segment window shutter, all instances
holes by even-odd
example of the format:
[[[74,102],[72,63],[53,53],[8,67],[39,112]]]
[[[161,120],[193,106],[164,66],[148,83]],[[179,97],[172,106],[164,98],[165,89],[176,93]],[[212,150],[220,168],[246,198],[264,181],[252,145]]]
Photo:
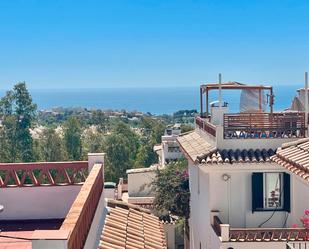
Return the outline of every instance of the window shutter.
[[[252,212],[253,212],[259,209],[263,209],[263,173],[253,173],[252,176]]]
[[[290,184],[290,175],[288,173],[284,173],[283,186],[283,192],[284,210],[288,212],[292,211],[291,210],[290,191],[291,191]]]

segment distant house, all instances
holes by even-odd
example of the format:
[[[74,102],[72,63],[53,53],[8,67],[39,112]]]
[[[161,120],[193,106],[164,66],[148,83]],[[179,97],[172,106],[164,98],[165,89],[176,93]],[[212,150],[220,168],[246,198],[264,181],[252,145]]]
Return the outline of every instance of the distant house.
[[[305,137],[306,133],[305,116],[303,112],[291,112],[277,113],[273,112],[273,92],[271,86],[251,86],[233,82],[221,84],[209,84],[200,86],[200,98],[201,108],[200,115],[195,119],[196,127],[194,131],[180,136],[176,139],[189,163],[188,168],[189,174],[191,198],[190,237],[190,248],[205,249],[231,249],[262,248],[266,249],[305,248],[309,246],[308,235],[309,231],[302,227],[300,220],[305,210],[309,208],[309,140]],[[241,90],[254,97],[250,100],[250,109],[234,114],[229,113],[227,103],[220,102],[209,106],[208,101],[208,95],[211,90],[224,90]],[[268,91],[269,112],[263,110],[263,91]],[[292,228],[293,224],[297,224],[299,228]],[[249,106],[242,102],[244,108]],[[205,97],[207,106],[203,104]]]
[[[182,153],[176,139],[180,135],[181,131],[180,124],[174,124],[176,125],[166,127],[164,135],[161,138],[161,144],[157,145],[154,146],[154,151],[158,154],[159,158],[159,163],[163,166],[169,163],[178,159],[182,156]]]

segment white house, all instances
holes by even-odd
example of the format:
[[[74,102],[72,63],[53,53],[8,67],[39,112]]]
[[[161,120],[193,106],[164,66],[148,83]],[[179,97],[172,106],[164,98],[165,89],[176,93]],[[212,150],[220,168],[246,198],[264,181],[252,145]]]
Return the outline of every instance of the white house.
[[[305,138],[305,116],[303,112],[296,112],[274,113],[272,108],[273,102],[272,86],[249,86],[234,82],[229,82],[222,84],[214,84],[202,85],[200,89],[201,103],[201,111],[200,116],[196,118],[196,127],[195,131],[179,136],[177,139],[183,152],[188,160],[191,198],[190,235],[190,248],[195,249],[202,249],[283,248],[305,248],[309,246],[308,236],[309,231],[301,227],[300,219],[303,215],[305,209],[309,209],[309,140]],[[226,104],[213,105],[209,113],[208,100],[208,92],[214,89],[234,89],[255,92],[256,110],[250,106],[250,111],[230,115]],[[262,108],[263,91],[269,91],[269,113]],[[203,99],[206,94],[206,113],[203,112]],[[293,224],[298,224],[298,228],[292,228]]]
[[[162,140],[160,145],[155,145],[154,147],[154,151],[158,154],[159,158],[159,163],[163,166],[168,163],[176,160],[182,156],[182,153],[180,149],[176,139],[180,135],[181,131],[180,125],[179,124],[175,124],[175,125],[167,127],[164,134],[161,138],[161,140]]]

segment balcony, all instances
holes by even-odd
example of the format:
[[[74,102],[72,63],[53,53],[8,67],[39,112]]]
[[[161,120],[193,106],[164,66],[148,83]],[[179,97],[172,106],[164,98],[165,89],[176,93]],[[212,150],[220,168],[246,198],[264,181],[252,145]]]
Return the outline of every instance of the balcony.
[[[278,138],[276,139],[285,138],[301,138],[305,137],[305,114],[302,112],[288,112],[286,113],[247,113],[227,114],[223,114],[223,139],[269,139]],[[218,136],[218,130],[219,126],[213,125],[211,122],[211,117],[206,118],[196,117],[195,121],[196,127],[211,136],[214,137]]]
[[[206,118],[203,118],[198,116],[195,120],[196,127],[197,127],[201,130],[207,133],[213,137],[216,137],[216,126],[211,123],[210,121],[210,117]]]
[[[23,245],[28,248],[64,248],[69,249],[82,248],[85,246],[94,245],[100,236],[95,234],[102,230],[99,224],[103,214],[103,210],[102,206],[104,202],[103,187],[104,183],[103,172],[103,153],[93,153],[88,155],[88,161],[64,162],[20,163],[10,163],[0,164],[0,185],[1,191],[0,196],[1,204],[4,208],[0,215],[0,249],[12,244],[16,248],[24,248]]]
[[[305,114],[303,113],[287,112],[289,113],[248,113],[228,114],[224,114],[223,118],[223,122],[224,134],[223,132],[224,139],[238,139],[259,138],[257,139],[266,138],[301,138],[305,137]]]
[[[309,230],[304,228],[231,228],[229,224],[223,224],[218,216],[214,216],[212,226],[214,231],[218,237],[221,237],[221,242],[288,242],[292,246],[297,246],[290,248],[299,248],[298,245],[303,244],[309,248]],[[302,248],[307,248],[305,247],[299,247]]]

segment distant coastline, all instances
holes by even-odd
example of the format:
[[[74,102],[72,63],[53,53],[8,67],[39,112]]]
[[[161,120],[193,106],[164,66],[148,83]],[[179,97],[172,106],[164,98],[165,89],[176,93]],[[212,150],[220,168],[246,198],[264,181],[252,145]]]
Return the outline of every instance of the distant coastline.
[[[37,103],[39,109],[51,109],[54,107],[82,107],[86,108],[122,110],[148,112],[155,114],[172,114],[178,110],[191,109],[198,109],[199,103],[199,86],[183,86],[181,87],[146,87],[108,88],[62,89],[34,89],[30,90],[34,103]],[[296,85],[290,85],[274,86],[275,102],[275,110],[279,111],[289,107],[293,98],[297,93],[297,89],[301,87],[301,83]],[[234,92],[228,92],[222,97],[229,103],[230,111],[235,113],[238,109],[239,103],[239,94]],[[210,96],[211,101],[218,99],[215,93]],[[0,93],[2,97],[6,91],[1,90]]]

